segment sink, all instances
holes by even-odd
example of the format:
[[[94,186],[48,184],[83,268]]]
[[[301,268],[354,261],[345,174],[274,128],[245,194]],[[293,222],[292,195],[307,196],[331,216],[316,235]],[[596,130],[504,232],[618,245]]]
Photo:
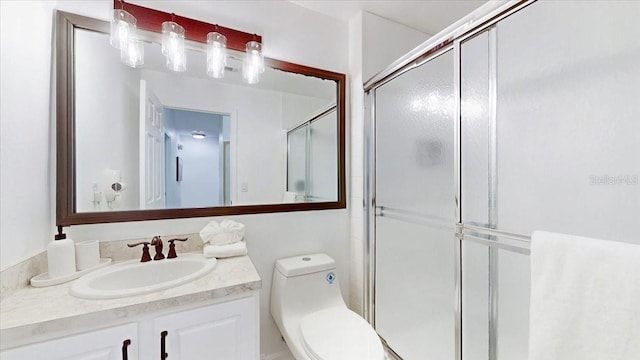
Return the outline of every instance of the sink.
[[[218,262],[215,258],[206,258],[201,254],[187,253],[175,258],[141,263],[138,259],[115,264],[95,271],[81,277],[72,284],[70,292],[73,296],[86,299],[111,299],[144,294],[175,287],[197,279],[213,270]]]

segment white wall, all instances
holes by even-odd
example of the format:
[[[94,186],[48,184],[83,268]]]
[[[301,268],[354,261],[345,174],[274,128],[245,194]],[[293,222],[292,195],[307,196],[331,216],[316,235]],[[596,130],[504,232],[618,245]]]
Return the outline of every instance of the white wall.
[[[190,135],[181,135],[179,139],[184,148],[179,152],[182,163],[181,200],[181,207],[189,208],[196,207],[202,207],[221,206],[221,184],[220,161],[220,148],[217,134],[210,134],[204,139],[195,139]]]
[[[168,149],[165,144],[165,153],[168,158],[165,161],[165,188],[167,203],[167,207],[177,207],[184,208],[222,206],[222,169],[219,138],[223,130],[223,115],[185,110],[180,110],[164,108],[164,126],[167,133],[172,139]],[[176,181],[176,159],[179,155],[181,162],[181,182]],[[192,134],[193,130],[202,131],[207,136],[203,139],[193,139]]]
[[[362,46],[363,52],[362,75],[365,82],[388,66],[396,60],[420,44],[428,39],[431,35],[367,12],[362,13]]]
[[[335,104],[335,100],[330,100],[288,93],[283,93],[282,100],[282,129],[289,130],[309,120],[328,108],[331,104]]]
[[[3,269],[43,251],[53,231],[55,194],[52,185],[55,180],[55,162],[50,153],[53,129],[50,125],[50,103],[51,49],[53,7],[108,20],[114,3],[110,1],[42,1],[17,4],[1,1],[2,45],[2,90],[0,102],[2,106],[2,185],[1,189],[2,207],[1,256]],[[146,1],[139,4],[263,35],[266,56],[343,73],[348,72],[347,24],[310,11],[287,2],[256,2]],[[268,310],[272,269],[277,258],[324,250],[339,263],[338,276],[349,279],[348,216],[346,210],[306,212],[239,216],[234,218],[247,224],[247,238],[250,254],[263,281],[261,300],[261,347],[263,353],[270,354],[286,349]],[[80,226],[74,226],[66,231],[77,241],[92,239],[110,240],[147,237],[153,235],[198,232],[211,218],[188,219]],[[344,295],[348,294],[349,282],[344,280],[341,284]],[[263,172],[262,163],[255,163]],[[15,134],[30,134],[19,137]]]
[[[0,1],[0,161],[0,271],[42,251],[54,232],[52,217],[51,191],[53,187],[49,180],[55,157],[55,152],[51,152],[53,135],[50,99],[54,99],[51,94],[52,44],[52,25],[54,2],[42,1],[32,3]]]
[[[75,59],[76,127],[76,204],[79,212],[123,210],[139,209],[139,163],[138,152],[139,72],[121,63],[119,59],[119,51],[110,46],[108,36],[90,31],[78,31],[75,36],[77,50]],[[111,183],[103,172],[108,169],[121,171],[123,181],[128,186],[110,206],[103,196],[100,204],[93,204],[93,184],[98,184],[98,191],[104,194]]]
[[[384,69],[394,61],[429,38],[431,36],[367,12],[360,12],[349,21],[349,72],[351,76],[350,91],[351,98],[350,113],[350,142],[350,164],[351,169],[349,206],[350,210],[350,225],[351,283],[350,304],[353,310],[362,314],[363,304],[364,230],[363,205],[363,140],[364,98],[363,83],[376,74]]]

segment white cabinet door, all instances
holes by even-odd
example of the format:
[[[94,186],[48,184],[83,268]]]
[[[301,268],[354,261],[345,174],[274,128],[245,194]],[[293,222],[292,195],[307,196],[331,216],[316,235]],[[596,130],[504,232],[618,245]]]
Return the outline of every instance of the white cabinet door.
[[[160,317],[154,320],[154,333],[156,346],[154,359],[189,360],[258,360],[259,354],[257,303],[256,296],[214,305]],[[160,356],[163,343],[167,357]]]
[[[1,360],[31,360],[36,359],[59,360],[138,360],[138,339],[137,324],[127,324],[77,335],[51,340],[4,351],[0,355]],[[128,344],[124,343],[128,340]]]

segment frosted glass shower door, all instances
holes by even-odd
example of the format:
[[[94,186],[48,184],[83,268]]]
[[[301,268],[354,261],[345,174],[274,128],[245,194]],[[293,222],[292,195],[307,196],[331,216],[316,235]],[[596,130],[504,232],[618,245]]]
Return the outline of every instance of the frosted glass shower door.
[[[376,232],[375,325],[378,332],[393,350],[406,360],[436,359],[441,360],[453,359],[455,355],[455,241],[454,130],[453,53],[449,51],[397,77],[375,90],[376,143]]]
[[[489,228],[504,233],[528,238],[535,229],[637,243],[636,226],[640,217],[640,102],[640,48],[637,36],[640,32],[640,3],[636,1],[538,1],[498,22],[495,26],[461,44],[461,159],[462,221],[465,228]],[[462,287],[463,359],[526,360],[528,349],[530,266],[527,254],[493,247],[490,259],[484,246],[465,241],[463,245]],[[509,237],[493,236],[492,240],[499,244],[509,243]],[[490,284],[478,275],[489,273]]]
[[[337,118],[337,111],[332,111],[324,116],[315,120],[309,124],[310,129],[309,144],[309,192],[311,201],[337,201],[337,174],[338,164],[337,143],[338,139]]]
[[[307,142],[307,126],[305,125],[289,133],[287,140],[288,144],[287,161],[287,191],[295,193],[299,195],[305,196],[307,192],[307,186],[306,182],[308,169],[307,166],[308,161]]]

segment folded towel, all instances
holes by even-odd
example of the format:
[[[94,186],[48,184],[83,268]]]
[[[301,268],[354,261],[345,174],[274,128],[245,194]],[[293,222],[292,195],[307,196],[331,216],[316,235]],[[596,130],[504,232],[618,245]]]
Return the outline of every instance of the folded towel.
[[[245,232],[245,225],[232,220],[224,219],[220,222],[213,220],[200,231],[200,235],[204,243],[209,243],[213,245],[223,245],[235,243],[240,241],[243,239]]]
[[[640,353],[640,246],[631,244],[544,232],[534,232],[532,237],[531,254],[531,288],[529,342],[529,360],[624,360],[639,359]]]
[[[205,244],[203,248],[203,253],[205,257],[209,258],[213,257],[218,258],[224,258],[238,256],[246,255],[248,252],[245,241],[240,241],[232,244],[222,245],[217,245]]]

